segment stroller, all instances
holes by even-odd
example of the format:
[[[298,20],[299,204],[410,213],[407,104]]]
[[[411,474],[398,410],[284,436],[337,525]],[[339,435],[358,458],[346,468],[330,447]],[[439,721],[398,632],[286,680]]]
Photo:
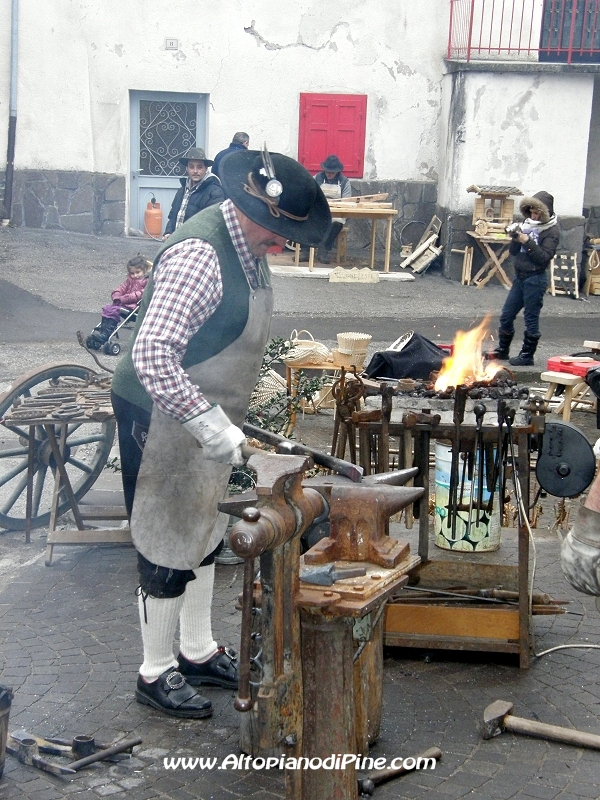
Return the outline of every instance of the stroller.
[[[120,320],[118,321],[104,317],[102,317],[101,322],[93,330],[86,340],[86,345],[89,349],[96,350],[100,350],[107,355],[118,355],[121,351],[121,345],[119,341],[119,332],[124,329],[130,330],[136,322],[140,304],[139,301],[134,308],[123,307],[119,310]]]

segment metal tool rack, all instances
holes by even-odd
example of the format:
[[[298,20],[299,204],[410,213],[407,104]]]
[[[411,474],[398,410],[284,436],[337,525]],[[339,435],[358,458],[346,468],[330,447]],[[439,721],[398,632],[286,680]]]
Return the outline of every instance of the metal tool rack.
[[[385,641],[387,645],[441,649],[492,651],[518,654],[521,668],[528,668],[530,663],[529,534],[523,521],[518,526],[518,557],[516,566],[487,564],[480,561],[461,559],[460,563],[429,560],[429,464],[431,438],[447,440],[457,447],[457,428],[452,419],[453,401],[429,401],[423,398],[394,398],[390,387],[383,387],[381,408],[378,419],[377,409],[355,412],[352,419],[358,431],[360,455],[359,460],[367,475],[371,472],[373,461],[380,466],[390,462],[390,437],[398,437],[404,444],[404,454],[411,450],[413,462],[420,470],[415,483],[425,489],[415,511],[419,527],[418,551],[422,564],[410,574],[424,585],[457,578],[480,589],[498,583],[518,592],[518,605],[513,606],[498,604],[483,608],[412,606],[387,604],[385,624]],[[543,432],[544,418],[542,414],[517,409],[511,428],[518,454],[517,458],[518,476],[522,497],[528,500],[530,491],[529,470],[529,439],[532,434]],[[459,447],[465,450],[473,448],[477,429],[472,412],[475,401],[467,400],[465,418],[459,429]],[[497,442],[498,425],[484,423],[480,428],[483,442]],[[488,419],[492,419],[498,401],[489,401]],[[377,452],[372,453],[372,444],[375,440]],[[405,457],[404,463],[400,459],[400,466],[409,466]],[[405,447],[412,442],[412,448]]]

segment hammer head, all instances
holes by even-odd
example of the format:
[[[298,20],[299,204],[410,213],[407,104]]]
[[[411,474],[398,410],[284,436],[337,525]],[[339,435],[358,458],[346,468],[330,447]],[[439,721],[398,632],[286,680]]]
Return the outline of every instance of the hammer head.
[[[484,717],[482,729],[482,738],[489,739],[501,733],[504,728],[504,720],[506,716],[512,713],[513,707],[513,703],[506,701],[498,700],[487,706],[484,712]]]

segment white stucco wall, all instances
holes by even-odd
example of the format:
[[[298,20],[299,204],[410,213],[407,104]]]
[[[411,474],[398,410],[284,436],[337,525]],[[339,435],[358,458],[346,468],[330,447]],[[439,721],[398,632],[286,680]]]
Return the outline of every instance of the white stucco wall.
[[[587,163],[587,170],[584,199],[584,204],[586,207],[595,206],[600,206],[600,77],[597,76],[594,83],[594,92],[590,124]]]
[[[555,195],[555,209],[561,215],[581,216],[585,182],[588,138],[594,79],[592,74],[527,74],[480,72],[465,72],[458,76],[446,75],[444,81],[445,100],[444,104],[453,134],[444,152],[443,180],[439,190],[439,202],[447,208],[469,212],[473,206],[473,196],[464,191],[470,184],[513,185],[528,194],[544,189]]]
[[[448,0],[429,0],[425,23],[423,5],[412,0],[347,0],[343,4],[316,0],[220,0],[178,0],[172,4],[154,0],[32,0],[20,3],[19,106],[15,167],[19,169],[55,169],[126,174],[129,162],[129,90],[206,93],[210,96],[207,150],[213,154],[228,144],[235,130],[248,130],[256,147],[266,140],[271,148],[297,156],[299,92],[355,93],[368,95],[365,177],[375,179],[435,179],[438,172],[442,59],[445,53],[449,8]],[[0,148],[5,134],[5,101],[8,97],[6,48],[0,47]],[[0,0],[0,45],[4,43],[10,12],[10,0]],[[179,51],[165,51],[166,36],[180,40]],[[5,158],[5,143],[0,158]]]

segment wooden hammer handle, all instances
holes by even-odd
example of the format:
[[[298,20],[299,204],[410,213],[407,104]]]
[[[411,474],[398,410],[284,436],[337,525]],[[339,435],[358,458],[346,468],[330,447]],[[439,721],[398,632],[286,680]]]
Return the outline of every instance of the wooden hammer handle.
[[[580,731],[560,726],[553,725],[514,716],[510,714],[503,719],[503,727],[507,730],[517,733],[548,739],[586,748],[600,749],[600,735]]]

